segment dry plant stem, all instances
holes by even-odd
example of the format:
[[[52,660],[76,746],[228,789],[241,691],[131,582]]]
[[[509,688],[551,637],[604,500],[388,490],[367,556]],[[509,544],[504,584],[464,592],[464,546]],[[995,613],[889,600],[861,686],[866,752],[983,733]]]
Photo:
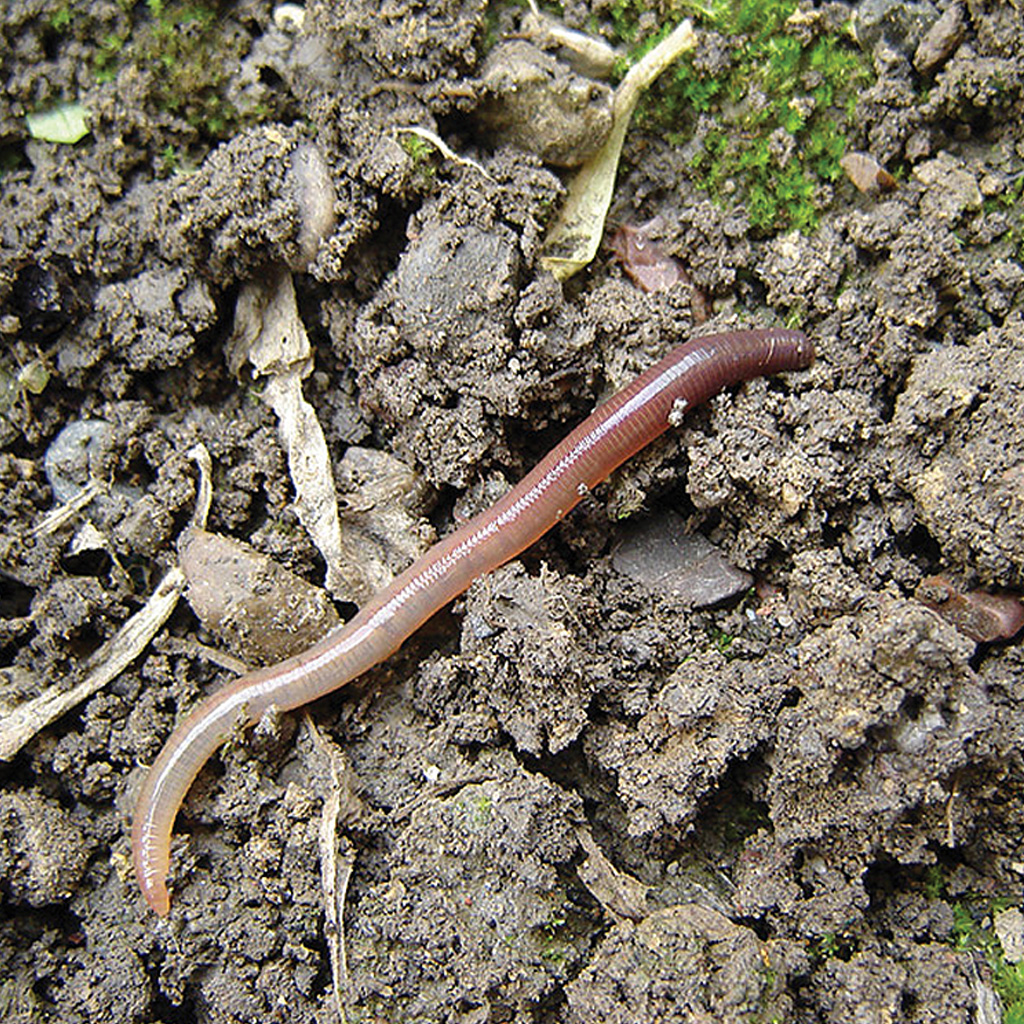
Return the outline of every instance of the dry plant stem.
[[[594,487],[616,468],[663,433],[683,409],[692,408],[727,386],[758,376],[807,367],[814,356],[811,342],[798,330],[765,329],[706,336],[681,345],[597,409],[497,503],[436,544],[346,623],[308,650],[281,663],[241,677],[199,705],[178,725],[146,777],[136,808],[132,837],[136,874],[147,903],[161,916],[169,913],[169,895],[165,880],[169,865],[170,837],[176,812],[198,771],[239,723],[255,723],[272,705],[282,711],[302,706],[346,684],[393,653],[421,624],[482,576],[519,554],[559,521]]]
[[[95,480],[89,480],[79,493],[65,503],[52,510],[30,531],[30,536],[48,535],[56,531],[83,509],[89,505],[98,494],[104,493],[105,488]]]
[[[88,671],[84,678],[68,690],[59,684],[49,687],[38,696],[20,705],[4,716],[0,730],[0,761],[10,760],[34,735],[104,687],[138,657],[171,615],[184,588],[185,580],[180,568],[173,567],[164,576],[142,609],[129,618],[114,635],[91,656],[87,664]]]
[[[336,1009],[342,1024],[347,1022],[346,1008],[351,999],[344,926],[344,905],[356,858],[355,849],[347,837],[339,833],[339,824],[345,819],[357,818],[363,808],[351,788],[352,772],[341,750],[323,735],[307,713],[304,719],[316,749],[329,762],[330,784],[322,809],[318,843],[325,917],[325,934],[330,955]]]
[[[494,180],[481,164],[470,158],[461,156],[451,149],[437,133],[427,128],[414,125],[396,127],[395,134],[411,134],[424,140],[432,145],[448,159],[457,164],[471,167],[490,181]]]
[[[171,615],[185,586],[184,574],[175,566],[170,569],[154,590],[144,607],[127,620],[118,631],[90,657],[84,668],[88,674],[68,690],[58,683],[4,715],[0,724],[0,761],[10,760],[34,735],[112,681],[142,652]],[[86,506],[104,489],[91,479],[78,495],[49,514],[32,533],[48,533],[62,525]],[[210,457],[204,446],[198,445],[188,453],[199,465],[200,482],[195,516],[204,520],[209,508]]]

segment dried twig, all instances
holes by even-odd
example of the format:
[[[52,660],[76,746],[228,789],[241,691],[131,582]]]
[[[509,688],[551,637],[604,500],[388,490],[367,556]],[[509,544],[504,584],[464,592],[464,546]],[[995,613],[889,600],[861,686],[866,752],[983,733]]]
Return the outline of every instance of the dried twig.
[[[171,614],[184,587],[185,579],[180,569],[175,567],[168,571],[142,609],[128,619],[117,632],[92,655],[84,666],[86,677],[67,691],[56,685],[48,688],[37,696],[19,705],[5,715],[0,723],[0,760],[10,760],[34,735],[99,690],[123,671],[146,647]]]
[[[328,762],[331,788],[324,801],[319,832],[319,850],[325,917],[325,934],[329,949],[337,1010],[342,1024],[347,1022],[346,1007],[351,1001],[344,930],[344,904],[356,857],[355,848],[346,836],[339,834],[339,823],[354,821],[363,815],[364,808],[355,790],[355,780],[349,763],[343,751],[320,731],[307,714],[304,720],[317,749]]]

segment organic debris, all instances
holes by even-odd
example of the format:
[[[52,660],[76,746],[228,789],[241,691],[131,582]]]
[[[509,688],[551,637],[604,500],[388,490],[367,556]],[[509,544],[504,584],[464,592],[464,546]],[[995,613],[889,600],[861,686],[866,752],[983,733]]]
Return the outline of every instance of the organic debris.
[[[555,49],[560,59],[567,63],[580,74],[592,78],[606,78],[611,76],[622,54],[601,38],[569,28],[559,20],[539,9],[535,0],[529,0],[530,9],[522,18],[522,34],[536,45],[545,49]]]
[[[542,265],[559,280],[566,280],[589,264],[596,254],[602,238],[626,131],[633,112],[643,91],[684,52],[695,47],[696,37],[690,20],[686,20],[631,68],[616,90],[613,99],[613,126],[604,145],[577,173],[569,187],[568,197],[545,241]]]
[[[34,139],[49,142],[73,145],[90,133],[88,109],[82,103],[68,103],[25,116],[29,134]]]
[[[290,572],[244,542],[192,527],[184,533],[179,544],[180,565],[188,581],[187,600],[203,626],[223,641],[230,651],[249,663],[274,663],[311,646],[339,624],[339,617],[326,592]]]
[[[68,690],[60,679],[35,697],[5,712],[0,721],[0,761],[9,761],[31,738],[109,683],[139,656],[170,616],[184,587],[185,579],[180,569],[175,567],[166,573],[142,609],[128,619],[115,634],[92,655],[84,666],[84,678]]]
[[[330,454],[316,412],[303,395],[302,382],[312,371],[312,356],[308,338],[298,312],[291,272],[282,268],[261,279],[245,283],[237,299],[234,332],[228,346],[228,361],[236,371],[246,362],[251,364],[255,378],[266,378],[261,396],[278,416],[280,436],[288,455],[289,470],[295,490],[295,512],[326,561],[327,569],[326,588],[333,593],[348,593],[340,568],[343,563],[343,549]]]
[[[661,246],[649,237],[649,232],[662,228],[663,222],[659,216],[643,224],[636,226],[625,224],[619,226],[609,241],[609,247],[618,258],[627,274],[636,286],[648,293],[666,291],[678,282],[689,283],[690,279],[680,261],[665,253]]]

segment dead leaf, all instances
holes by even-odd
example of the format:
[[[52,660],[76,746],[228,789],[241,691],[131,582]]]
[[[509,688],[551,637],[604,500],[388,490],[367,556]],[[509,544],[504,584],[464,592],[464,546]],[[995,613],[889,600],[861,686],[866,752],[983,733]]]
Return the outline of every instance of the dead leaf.
[[[326,589],[334,594],[339,587],[343,548],[330,454],[314,409],[303,396],[302,382],[312,369],[312,354],[307,335],[298,313],[291,273],[280,267],[264,279],[247,282],[239,295],[236,307],[234,331],[227,348],[228,363],[236,374],[247,361],[257,378],[267,377],[262,397],[278,416],[280,437],[287,453],[290,474],[295,491],[295,507],[298,518],[325,559],[327,570]]]
[[[578,171],[570,184],[566,201],[545,240],[542,264],[559,281],[566,280],[591,263],[599,248],[611,199],[625,135],[634,109],[643,91],[684,52],[694,48],[697,39],[690,20],[686,20],[632,67],[616,90],[613,99],[613,126],[605,143]]]

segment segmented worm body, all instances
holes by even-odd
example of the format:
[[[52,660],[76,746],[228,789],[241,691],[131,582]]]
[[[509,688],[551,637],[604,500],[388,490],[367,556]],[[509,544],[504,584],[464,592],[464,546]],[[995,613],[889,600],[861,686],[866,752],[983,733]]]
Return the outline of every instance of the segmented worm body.
[[[172,825],[183,798],[201,767],[238,725],[255,723],[271,705],[285,711],[304,705],[348,683],[393,653],[423,622],[461,593],[477,578],[516,556],[563,518],[587,492],[678,420],[682,413],[730,385],[755,377],[809,366],[814,348],[802,332],[765,328],[700,337],[683,344],[603,404],[561,442],[515,487],[488,509],[433,546],[347,622],[307,650],[280,663],[242,676],[199,704],[175,729],[145,779],[136,807],[132,837],[136,874],[146,901],[161,917],[170,911],[166,884]]]

